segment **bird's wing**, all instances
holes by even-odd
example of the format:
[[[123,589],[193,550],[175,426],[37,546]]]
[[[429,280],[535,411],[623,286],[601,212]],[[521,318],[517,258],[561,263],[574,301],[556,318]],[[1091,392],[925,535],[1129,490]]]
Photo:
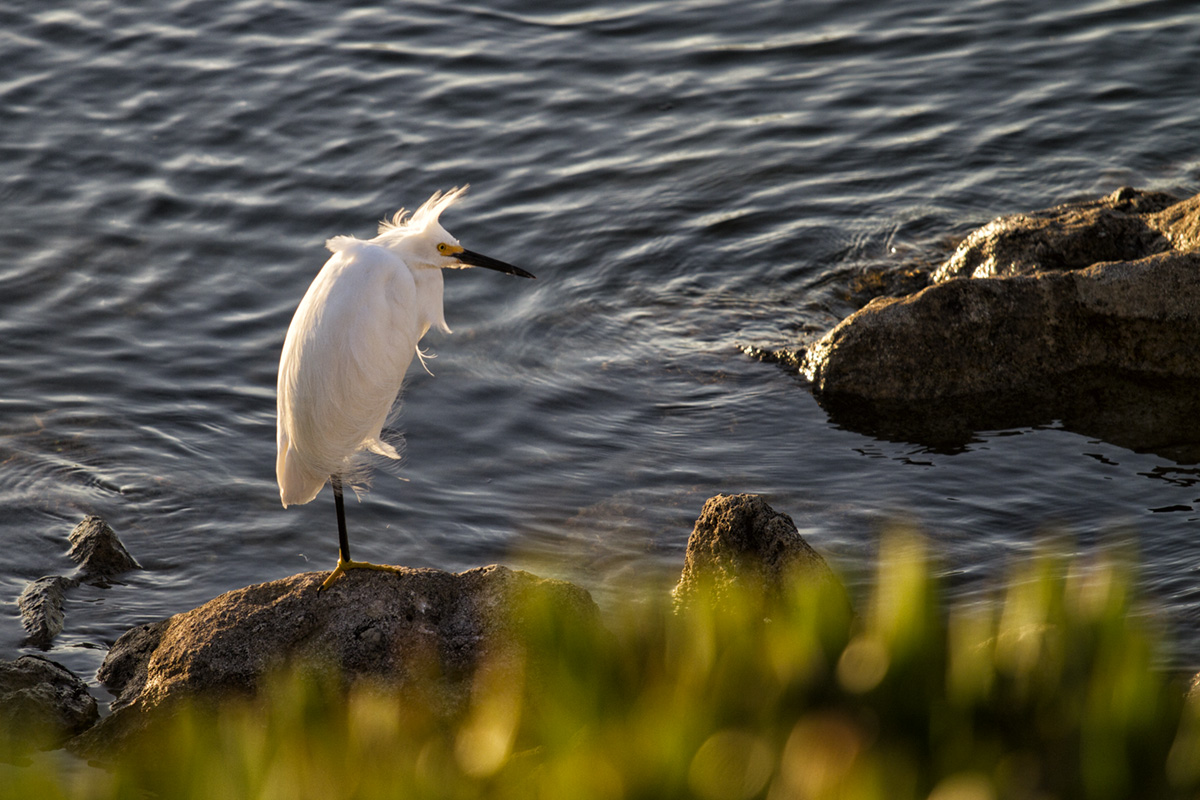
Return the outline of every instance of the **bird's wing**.
[[[404,260],[385,248],[351,239],[330,257],[299,305],[287,334],[281,357],[278,388],[278,415],[280,452],[276,471],[286,503],[285,481],[289,475],[325,476],[346,472],[355,453],[365,448],[392,457],[399,457],[395,449],[379,438],[423,331],[414,277]],[[297,459],[299,468],[289,469],[289,459]]]

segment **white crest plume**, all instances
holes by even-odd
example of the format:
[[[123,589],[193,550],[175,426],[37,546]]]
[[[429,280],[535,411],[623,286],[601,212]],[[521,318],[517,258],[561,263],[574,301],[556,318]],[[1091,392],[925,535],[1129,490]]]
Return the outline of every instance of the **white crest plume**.
[[[423,230],[431,223],[438,221],[442,213],[467,193],[469,184],[443,192],[437,191],[406,219],[407,211],[402,208],[395,213],[391,221],[381,220],[378,229],[378,234],[382,235],[395,232],[409,232]]]

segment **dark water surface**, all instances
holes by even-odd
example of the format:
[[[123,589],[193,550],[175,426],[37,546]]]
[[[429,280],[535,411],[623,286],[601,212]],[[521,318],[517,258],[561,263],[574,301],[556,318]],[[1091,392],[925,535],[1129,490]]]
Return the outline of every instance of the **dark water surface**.
[[[110,589],[76,589],[51,656],[90,677],[110,643],[128,627],[189,608],[228,589],[334,564],[337,543],[328,491],[308,506],[282,510],[274,477],[274,373],[287,322],[335,234],[373,235],[376,220],[448,186],[472,183],[472,194],[442,220],[466,245],[534,271],[536,283],[479,271],[447,274],[446,317],[455,334],[428,336],[434,378],[413,367],[401,416],[408,456],[399,476],[377,472],[372,492],[347,509],[358,558],[456,570],[499,561],[577,580],[602,599],[624,584],[669,585],[702,501],[716,492],[763,492],[862,592],[883,523],[900,515],[921,522],[959,593],[986,592],[1054,526],[1071,532],[1082,552],[1109,538],[1137,538],[1148,593],[1166,608],[1184,665],[1200,665],[1200,469],[1051,427],[987,432],[958,454],[877,439],[833,426],[798,377],[742,355],[741,344],[778,345],[824,330],[849,311],[842,290],[856,271],[938,256],[950,239],[995,216],[1138,185],[1187,195],[1200,190],[1200,13],[1193,2],[784,2],[540,3],[169,2],[150,5],[83,1],[60,7],[18,1],[0,9],[0,643],[0,659],[21,652],[15,599],[28,580],[68,570],[65,535],[86,512],[105,516],[146,568]]]

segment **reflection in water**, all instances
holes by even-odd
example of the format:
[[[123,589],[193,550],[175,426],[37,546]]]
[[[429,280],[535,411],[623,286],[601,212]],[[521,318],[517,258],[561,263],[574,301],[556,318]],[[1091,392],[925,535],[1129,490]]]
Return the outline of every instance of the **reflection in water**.
[[[977,431],[1050,425],[1138,452],[1153,453],[1165,459],[1183,464],[1200,462],[1200,431],[1194,422],[1200,418],[1200,398],[1191,382],[1129,378],[1109,373],[1100,375],[1083,373],[1043,385],[1018,394],[991,394],[917,403],[892,404],[840,397],[824,398],[820,401],[834,423],[876,438],[919,443],[943,453],[960,452],[978,441]]]

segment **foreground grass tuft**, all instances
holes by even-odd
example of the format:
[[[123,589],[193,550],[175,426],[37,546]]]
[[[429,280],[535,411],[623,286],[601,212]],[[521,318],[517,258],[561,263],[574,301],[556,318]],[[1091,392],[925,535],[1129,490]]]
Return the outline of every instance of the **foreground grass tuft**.
[[[741,595],[716,608],[627,605],[609,614],[607,631],[565,628],[549,607],[516,609],[538,622],[521,658],[481,664],[475,673],[470,706],[450,718],[421,702],[421,695],[358,684],[347,696],[320,675],[282,674],[256,701],[179,711],[136,745],[110,770],[54,771],[45,762],[6,774],[3,797],[56,798],[544,798],[859,799],[1144,798],[1200,796],[1200,703],[1160,669],[1162,648],[1137,601],[1127,563],[1105,557],[1088,563],[1044,553],[1020,567],[995,603],[946,604],[918,537],[896,533],[884,542],[875,594],[853,619],[837,586],[797,583],[784,601]]]

